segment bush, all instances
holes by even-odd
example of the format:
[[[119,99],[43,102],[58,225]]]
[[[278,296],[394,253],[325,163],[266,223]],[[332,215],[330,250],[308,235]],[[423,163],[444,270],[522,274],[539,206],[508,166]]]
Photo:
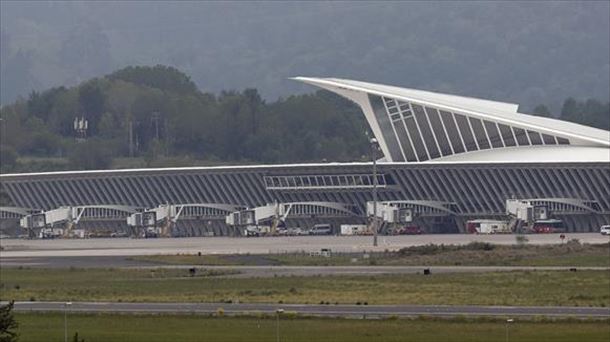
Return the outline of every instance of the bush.
[[[75,144],[69,152],[68,157],[71,166],[76,169],[90,170],[99,169],[106,169],[110,167],[112,162],[112,151],[102,141],[90,140],[85,142]]]
[[[13,315],[13,310],[14,302],[12,301],[5,305],[0,305],[0,341],[13,342],[18,340],[18,334],[17,332],[18,324]]]
[[[517,245],[522,246],[524,246],[529,240],[526,236],[522,235],[516,235],[515,238]]]
[[[478,250],[490,251],[494,249],[495,249],[496,246],[490,243],[473,241],[474,242],[471,242],[465,246],[464,245],[464,249],[477,251]]]
[[[0,169],[3,173],[6,172],[10,172],[14,170],[17,164],[17,160],[18,156],[16,151],[12,147],[4,145],[0,145]]]

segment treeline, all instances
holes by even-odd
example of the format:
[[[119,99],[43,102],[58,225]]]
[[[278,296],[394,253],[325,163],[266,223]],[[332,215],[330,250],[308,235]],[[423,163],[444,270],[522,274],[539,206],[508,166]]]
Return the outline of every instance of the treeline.
[[[96,78],[72,88],[57,87],[40,93],[32,92],[28,97],[0,110],[2,172],[44,171],[66,169],[93,169],[131,167],[207,165],[229,163],[271,163],[368,160],[367,125],[358,107],[349,101],[325,91],[319,91],[313,94],[292,96],[269,103],[263,100],[256,89],[246,89],[242,91],[224,91],[217,95],[200,92],[189,77],[172,67],[157,66],[153,67],[128,67],[101,78]],[[537,106],[534,112],[539,115],[551,116],[608,130],[610,126],[610,104],[592,100],[580,101],[570,98],[565,101],[560,114],[552,115],[546,106]],[[75,126],[81,118],[87,121],[87,128]]]
[[[157,66],[153,67],[128,67],[101,78],[93,79],[73,88],[54,88],[41,93],[32,92],[27,99],[2,108],[2,172],[38,171],[70,168],[79,169],[93,169],[113,167],[127,167],[233,163],[272,163],[332,160],[337,161],[358,160],[369,151],[365,132],[368,128],[358,108],[349,101],[328,92],[320,91],[314,94],[293,96],[270,103],[263,100],[256,89],[246,89],[242,91],[224,91],[217,95],[200,92],[189,77],[172,67]],[[87,130],[75,130],[75,120],[87,120]]]

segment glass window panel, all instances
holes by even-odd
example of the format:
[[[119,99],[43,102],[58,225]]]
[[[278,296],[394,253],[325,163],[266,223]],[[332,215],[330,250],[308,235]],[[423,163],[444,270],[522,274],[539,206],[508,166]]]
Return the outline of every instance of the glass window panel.
[[[412,115],[410,108],[409,103],[405,102],[400,102],[400,107],[399,105],[401,112],[402,110],[402,115],[405,117]]]
[[[516,146],[516,142],[515,141],[511,130],[509,126],[501,124],[498,124],[503,139],[506,147],[512,146]]]
[[[407,161],[417,161],[415,153],[409,139],[405,126],[402,121],[394,123],[400,143],[407,158]]]
[[[489,149],[490,147],[488,139],[484,129],[481,120],[470,117],[469,119],[480,149]]]
[[[502,141],[500,135],[500,134],[495,123],[493,122],[488,121],[484,121],[484,124],[488,134],[491,143],[494,148],[499,148],[503,147]]]
[[[542,136],[544,143],[548,145],[552,145],[556,144],[555,139],[554,137],[546,134],[542,134]]]
[[[560,145],[569,145],[570,143],[568,139],[562,138],[561,137],[557,137],[557,140]]]
[[[425,109],[428,115],[428,117],[432,126],[432,129],[436,137],[438,142],[443,156],[451,155],[452,153],[450,144],[447,136],[445,133],[438,111],[434,108],[426,107]]]
[[[431,159],[440,157],[440,152],[439,152],[431,129],[422,106],[412,104],[412,106],[414,113],[416,119],[423,137]]]
[[[454,114],[461,134],[463,139],[466,146],[467,151],[476,151],[477,147],[469,125],[466,116],[459,114]]]
[[[408,131],[412,139],[415,150],[418,157],[420,161],[428,160],[427,154],[420,136],[416,126],[414,118],[411,117],[404,120]]]
[[[361,177],[362,179],[362,184],[365,185],[371,185],[371,182],[369,176],[363,176]]]
[[[542,145],[542,139],[539,133],[534,131],[529,131],[527,132],[530,138],[532,145]]]
[[[465,151],[452,115],[450,112],[440,111],[441,117],[447,131],[449,139],[453,147],[455,153],[461,153]]]
[[[395,135],[393,127],[384,105],[383,99],[379,96],[369,94],[369,98],[372,109],[376,119],[378,123],[389,151],[390,157],[393,161],[404,161],[404,158],[400,149],[399,144]]]
[[[529,145],[529,142],[524,129],[513,127],[513,131],[517,141],[520,146],[524,146]]]

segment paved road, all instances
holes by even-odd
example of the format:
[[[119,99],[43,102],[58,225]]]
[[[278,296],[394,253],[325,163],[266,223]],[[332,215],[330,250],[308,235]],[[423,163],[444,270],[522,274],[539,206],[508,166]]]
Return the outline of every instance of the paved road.
[[[291,237],[243,238],[217,237],[140,239],[119,238],[111,239],[75,239],[35,240],[1,239],[0,244],[3,249],[0,253],[0,257],[31,257],[104,256],[125,256],[188,253],[195,254],[199,252],[206,254],[238,254],[242,253],[261,254],[303,251],[307,252],[318,251],[322,248],[328,248],[340,252],[351,252],[395,250],[410,246],[430,244],[447,244],[462,245],[475,241],[506,245],[515,243],[515,235],[431,234],[427,235],[397,236],[380,236],[378,247],[372,248],[372,236],[313,236]],[[577,239],[584,243],[608,243],[610,237],[594,233],[568,233],[566,239]],[[530,244],[556,244],[561,242],[558,234],[533,234],[527,236]]]
[[[403,274],[422,274],[424,269],[429,269],[432,274],[443,273],[468,273],[514,271],[568,271],[574,268],[578,271],[590,270],[603,271],[609,271],[610,267],[577,267],[555,266],[297,266],[213,266],[191,265],[164,265],[142,261],[130,260],[126,257],[114,256],[106,256],[104,257],[52,257],[0,258],[0,268],[5,267],[58,268],[68,268],[72,267],[83,268],[148,268],[195,269],[233,270],[239,272],[226,277],[244,278],[249,277],[300,276],[360,275]]]
[[[74,302],[67,308],[71,312],[106,312],[129,313],[183,313],[214,314],[221,307],[226,315],[266,313],[274,313],[278,309],[282,309],[286,312],[294,312],[304,315],[327,316],[359,317],[408,316],[424,315],[435,316],[504,316],[508,317],[525,316],[560,316],[610,318],[610,308],[570,307],[519,307],[497,306],[448,306],[432,305],[428,306],[416,305],[310,305],[288,304],[236,304],[214,303],[112,303],[90,302]],[[61,302],[16,302],[15,311],[65,311],[65,304]]]
[[[444,273],[469,273],[492,272],[527,271],[569,271],[572,267],[540,267],[518,266],[404,266],[185,266],[160,266],[163,268],[175,268],[184,269],[191,268],[225,270],[233,270],[240,273],[228,275],[223,277],[240,278],[265,277],[286,276],[302,276],[306,277],[319,276],[370,276],[391,274],[395,275],[418,274],[423,274],[424,269],[430,270],[431,274]],[[576,271],[592,270],[601,271],[608,271],[610,268],[606,267],[577,267]],[[140,267],[143,268],[158,268],[158,266]]]

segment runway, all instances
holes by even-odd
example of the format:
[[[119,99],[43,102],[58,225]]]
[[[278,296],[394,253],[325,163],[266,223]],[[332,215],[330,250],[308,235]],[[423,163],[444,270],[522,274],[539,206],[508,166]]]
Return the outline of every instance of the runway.
[[[520,307],[498,306],[462,306],[420,305],[312,305],[290,304],[237,304],[215,303],[119,303],[97,302],[73,302],[67,308],[64,302],[15,302],[15,310],[22,312],[50,312],[67,310],[71,313],[151,313],[208,314],[215,314],[221,307],[225,315],[259,314],[259,313],[276,314],[276,310],[281,309],[287,312],[303,315],[337,317],[366,317],[371,318],[393,316],[420,316],[420,315],[445,317],[458,316],[501,316],[506,317],[529,316],[573,317],[584,318],[610,318],[610,308],[578,307]]]
[[[431,235],[389,236],[380,236],[378,247],[372,247],[372,236],[313,236],[246,238],[214,237],[181,238],[137,239],[124,238],[90,239],[23,240],[17,239],[1,239],[0,244],[2,248],[0,254],[2,258],[18,257],[125,256],[186,253],[193,254],[200,252],[204,254],[263,254],[293,252],[309,252],[318,251],[322,248],[329,248],[336,252],[391,251],[405,247],[430,244],[444,244],[463,245],[474,241],[505,245],[516,244],[515,235],[429,234]],[[567,233],[566,240],[577,239],[582,243],[608,243],[610,236],[603,236],[597,233]],[[526,236],[530,244],[557,244],[562,242],[558,234],[533,234]]]
[[[164,265],[143,261],[131,260],[127,257],[115,256],[107,256],[105,257],[68,257],[0,258],[0,267],[58,268],[153,268],[188,269],[193,268],[201,270],[230,270],[236,272],[222,277],[242,278],[286,276],[326,276],[349,275],[417,274],[423,273],[424,269],[428,269],[432,274],[443,273],[468,273],[491,272],[532,271],[582,271],[590,270],[599,271],[610,271],[609,267],[579,267],[557,266],[428,266],[424,265],[418,266],[318,266],[257,266],[225,265],[221,266],[201,265]]]

